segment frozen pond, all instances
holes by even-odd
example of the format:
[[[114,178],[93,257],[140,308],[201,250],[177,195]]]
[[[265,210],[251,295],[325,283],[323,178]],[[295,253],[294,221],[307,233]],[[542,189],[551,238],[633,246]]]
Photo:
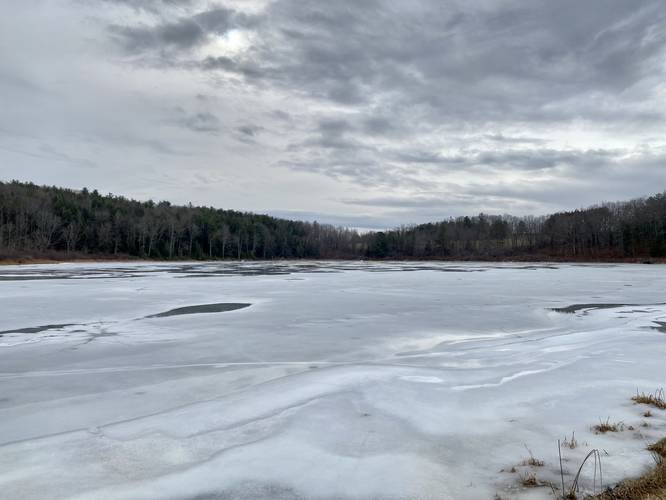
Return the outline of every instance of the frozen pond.
[[[601,449],[605,484],[642,472],[654,462],[644,446],[666,435],[666,411],[651,409],[653,417],[643,418],[646,408],[630,401],[637,390],[652,392],[666,383],[666,266],[624,265],[255,262],[251,263],[73,264],[0,267],[0,498],[174,499],[417,499],[552,498],[551,487],[524,488],[519,480],[533,472],[540,483],[560,484],[557,441],[574,433],[579,446],[563,449],[565,480],[569,484],[583,458],[591,448]],[[591,427],[605,419],[625,424],[621,432],[595,435]],[[583,486],[593,490],[592,465],[583,471]],[[544,466],[522,465],[530,456],[527,448]]]

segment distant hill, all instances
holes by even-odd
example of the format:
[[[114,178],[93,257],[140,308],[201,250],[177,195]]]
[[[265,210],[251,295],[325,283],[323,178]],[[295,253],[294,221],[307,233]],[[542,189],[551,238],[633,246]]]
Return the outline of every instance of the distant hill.
[[[79,191],[15,182],[0,183],[0,259],[73,258],[220,259],[272,259],[276,258],[347,259],[369,258],[388,259],[432,259],[527,260],[546,259],[569,260],[630,260],[666,257],[666,193],[625,202],[607,203],[589,208],[536,217],[491,216],[482,214],[411,226],[404,226],[390,231],[361,234],[354,230],[322,224],[287,220],[263,215],[204,207],[172,205],[168,202],[141,202],[114,195],[102,195],[95,191]]]

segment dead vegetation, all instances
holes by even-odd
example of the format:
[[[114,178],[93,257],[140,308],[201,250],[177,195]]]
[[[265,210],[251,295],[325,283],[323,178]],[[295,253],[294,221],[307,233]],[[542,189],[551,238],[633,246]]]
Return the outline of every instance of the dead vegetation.
[[[599,424],[593,426],[592,429],[595,433],[600,434],[604,434],[610,432],[619,432],[624,430],[624,422],[615,422],[611,423],[609,417],[605,422],[600,420]]]
[[[526,466],[537,467],[543,467],[544,465],[544,461],[532,457],[528,459],[527,459],[522,462],[522,465]]]
[[[656,463],[656,467],[644,475],[637,479],[627,480],[622,482],[613,488],[607,490],[595,498],[599,500],[631,500],[666,499],[666,438],[665,438],[647,448],[653,453]]]
[[[530,471],[519,474],[518,483],[526,488],[550,486],[555,499],[574,500],[581,498],[603,500],[666,500],[666,437],[646,448],[653,454],[656,466],[639,478],[626,480],[604,491],[601,452],[597,449],[592,449],[581,462],[571,484],[567,487],[565,483],[565,473],[563,465],[562,448],[576,449],[579,445],[573,431],[571,438],[567,437],[562,441],[558,440],[559,461],[561,486],[539,480],[535,472]],[[661,389],[652,394],[638,393],[631,399],[637,404],[646,404],[661,409],[666,409],[666,401],[664,397],[664,390]],[[636,429],[631,425],[627,426],[622,422],[611,422],[609,417],[605,421],[600,420],[599,424],[593,426],[592,430],[597,434]],[[589,462],[593,462],[592,495],[581,491],[579,484],[584,467]],[[544,466],[544,461],[536,459],[529,448],[525,445],[530,457],[522,462],[521,466],[540,467]],[[651,418],[654,414],[649,409],[641,414],[645,418]],[[640,427],[651,427],[647,421],[641,421]],[[512,467],[509,472],[517,472],[516,467]]]
[[[523,466],[542,467],[544,466],[544,461],[535,458],[531,450],[525,445],[524,445],[530,456],[530,458],[523,461],[522,464]]]
[[[550,486],[555,498],[563,500],[575,500],[579,498],[602,500],[666,500],[666,438],[646,448],[652,452],[656,463],[656,467],[638,479],[626,480],[598,494],[595,492],[603,490],[603,477],[600,451],[596,449],[591,450],[582,461],[569,487],[565,486],[564,472],[561,454],[562,443],[558,440],[558,446],[560,457],[561,490],[551,483],[539,480],[534,472],[527,472],[519,476],[519,484],[526,488],[533,488]],[[594,496],[587,495],[579,497],[580,492],[579,483],[584,467],[588,461],[593,461],[593,484]]]
[[[579,491],[579,480],[584,467],[588,460],[593,459],[594,461],[593,489],[596,494],[597,476],[597,472],[598,470],[599,485],[600,489],[603,488],[603,478],[601,462],[601,454],[599,450],[595,449],[591,450],[582,461],[571,485],[568,489],[565,487],[564,474],[564,470],[562,465],[561,444],[558,439],[558,450],[560,461],[560,470],[562,498],[564,500],[575,500]],[[552,484],[551,487],[556,498],[558,497]]]
[[[657,455],[663,459],[666,459],[666,438],[665,438],[653,444],[648,447],[648,450],[652,452]]]
[[[539,481],[535,473],[530,472],[520,476],[520,484],[524,487],[532,488],[537,487],[545,486],[546,484]]]
[[[664,388],[656,390],[655,393],[636,393],[636,396],[632,397],[632,399],[635,403],[640,404],[650,405],[660,409],[666,409],[666,401],[664,398]]]

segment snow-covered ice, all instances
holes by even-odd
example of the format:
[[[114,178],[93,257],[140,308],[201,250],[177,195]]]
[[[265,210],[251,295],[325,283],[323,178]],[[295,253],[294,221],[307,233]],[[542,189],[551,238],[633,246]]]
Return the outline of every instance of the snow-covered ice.
[[[653,418],[641,416],[647,408],[630,401],[636,390],[650,392],[666,385],[666,266],[533,264],[249,262],[245,263],[119,264],[59,264],[0,268],[0,498],[155,499],[262,498],[279,499],[431,499],[553,498],[551,487],[522,488],[519,477],[532,471],[540,481],[560,485],[557,440],[575,434],[579,447],[562,449],[567,484],[590,448],[601,449],[604,484],[641,473],[654,463],[645,445],[666,435],[666,411],[652,408]],[[595,434],[590,427],[604,420],[625,423],[622,433]],[[592,464],[583,471],[583,487],[593,490]],[[541,468],[521,465],[531,454],[546,463]]]

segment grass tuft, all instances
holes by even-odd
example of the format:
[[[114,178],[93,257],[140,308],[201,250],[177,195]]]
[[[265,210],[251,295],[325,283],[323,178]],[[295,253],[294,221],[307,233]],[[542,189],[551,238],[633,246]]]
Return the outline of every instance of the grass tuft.
[[[660,409],[666,409],[666,400],[664,397],[664,389],[660,389],[652,393],[638,393],[632,399],[635,403],[640,404],[650,405]]]
[[[536,487],[541,486],[541,484],[534,473],[526,473],[528,474],[521,475],[520,480],[521,485],[525,487]]]
[[[648,447],[648,450],[651,451],[656,454],[663,458],[666,458],[666,438],[665,438],[653,444]]]
[[[536,459],[530,449],[525,445],[524,445],[530,456],[530,458],[523,461],[522,464],[524,466],[540,467],[544,466],[544,461]]]
[[[539,460],[533,457],[527,459],[522,462],[522,465],[527,466],[537,467],[541,467],[544,466],[545,462],[541,460]]]
[[[597,434],[601,433],[602,434],[610,432],[619,432],[624,430],[624,423],[620,422],[611,423],[609,417],[605,422],[600,420],[599,424],[593,426],[592,428]]]

